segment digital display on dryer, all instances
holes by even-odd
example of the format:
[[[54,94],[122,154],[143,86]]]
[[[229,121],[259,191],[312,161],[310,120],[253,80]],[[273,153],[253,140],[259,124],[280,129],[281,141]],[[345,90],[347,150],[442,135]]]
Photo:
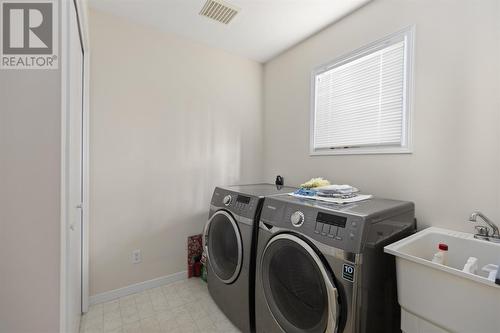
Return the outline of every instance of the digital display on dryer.
[[[246,196],[238,195],[237,197],[237,201],[238,203],[249,204],[251,199],[251,198]]]
[[[318,212],[318,213],[316,221],[322,223],[332,225],[339,227],[345,228],[347,218],[342,216],[327,214],[322,212]]]

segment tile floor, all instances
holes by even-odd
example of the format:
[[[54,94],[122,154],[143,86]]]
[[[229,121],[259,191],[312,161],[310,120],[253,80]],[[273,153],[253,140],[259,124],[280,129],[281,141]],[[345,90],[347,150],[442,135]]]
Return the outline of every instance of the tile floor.
[[[161,333],[174,332],[185,333],[204,332],[239,333],[238,329],[234,327],[216,305],[209,295],[206,285],[201,279],[194,278],[183,280],[128,296],[109,302],[92,306],[87,314],[82,317],[80,333]]]

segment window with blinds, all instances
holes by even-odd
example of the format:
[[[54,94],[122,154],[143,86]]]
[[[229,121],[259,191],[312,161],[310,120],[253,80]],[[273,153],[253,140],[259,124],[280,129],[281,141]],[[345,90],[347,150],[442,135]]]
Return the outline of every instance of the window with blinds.
[[[312,79],[313,89],[311,145],[311,154],[397,153],[410,153],[410,117],[409,108],[412,60],[413,28],[409,28],[354,52],[314,71]]]

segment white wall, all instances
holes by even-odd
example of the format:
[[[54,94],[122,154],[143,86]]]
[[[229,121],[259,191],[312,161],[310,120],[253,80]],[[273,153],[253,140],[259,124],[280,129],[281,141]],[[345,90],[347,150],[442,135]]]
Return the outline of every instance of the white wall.
[[[0,70],[0,332],[17,333],[53,333],[59,330],[60,262],[60,228],[61,116],[60,69],[58,70]]]
[[[90,274],[91,295],[181,271],[186,270],[186,239],[188,235],[201,233],[207,217],[211,193],[215,185],[261,181],[263,172],[262,161],[262,68],[260,64],[194,43],[97,11],[90,12],[91,67],[91,241]],[[134,249],[142,249],[143,263],[135,265],[131,264],[131,254]]]
[[[269,179],[276,174],[282,174],[289,185],[297,185],[314,176],[324,176],[336,183],[349,183],[360,187],[363,191],[380,196],[415,201],[420,225],[439,225],[472,232],[472,226],[466,222],[469,213],[477,208],[500,223],[500,99],[500,22],[500,2],[494,0],[474,1],[422,0],[418,1],[376,0],[267,63],[264,68],[265,96],[265,175]],[[310,76],[312,68],[412,24],[416,25],[414,129],[414,153],[410,155],[309,156]]]

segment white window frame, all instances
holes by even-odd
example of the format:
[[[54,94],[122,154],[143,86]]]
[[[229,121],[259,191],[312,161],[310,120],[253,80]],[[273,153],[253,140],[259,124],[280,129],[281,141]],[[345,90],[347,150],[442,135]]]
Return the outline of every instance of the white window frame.
[[[414,52],[415,26],[413,25],[385,37],[338,58],[313,70],[311,76],[311,86],[310,137],[310,156],[323,155],[344,155],[367,154],[405,154],[412,153],[413,137],[412,125],[413,113],[414,70]],[[402,146],[365,146],[361,147],[329,148],[315,149],[314,144],[315,116],[315,106],[316,76],[336,67],[340,66],[369,54],[377,51],[402,40],[406,40],[405,47],[405,76],[403,92],[403,113],[402,142]]]

